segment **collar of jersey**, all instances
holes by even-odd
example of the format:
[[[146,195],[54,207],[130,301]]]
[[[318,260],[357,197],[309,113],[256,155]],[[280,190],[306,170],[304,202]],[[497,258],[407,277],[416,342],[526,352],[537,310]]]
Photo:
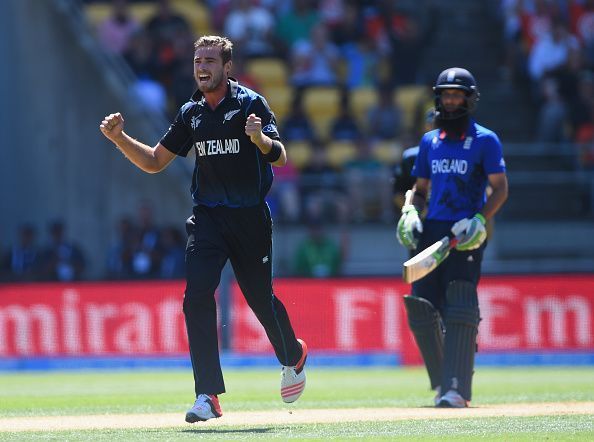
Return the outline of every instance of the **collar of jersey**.
[[[475,121],[471,118],[467,131],[463,132],[461,136],[460,136],[458,140],[451,140],[455,141],[462,141],[466,139],[467,135],[468,134],[473,135],[475,132],[476,134]],[[439,130],[439,132],[438,139],[443,140],[448,136],[446,131],[444,130]]]
[[[237,80],[232,77],[229,77],[227,82],[228,86],[225,98],[237,98],[238,90],[239,85]],[[195,102],[200,102],[204,97],[203,93],[199,89],[192,95],[191,100]]]

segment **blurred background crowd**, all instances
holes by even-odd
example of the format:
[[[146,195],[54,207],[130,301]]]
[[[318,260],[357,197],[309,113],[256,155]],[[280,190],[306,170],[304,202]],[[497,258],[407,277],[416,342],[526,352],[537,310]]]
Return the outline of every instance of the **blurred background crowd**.
[[[278,225],[304,225],[307,234],[291,253],[290,274],[321,277],[341,274],[341,264],[350,247],[349,225],[394,225],[399,206],[393,195],[393,175],[398,168],[403,150],[418,143],[425,126],[425,115],[433,104],[431,87],[438,73],[463,52],[464,65],[474,73],[482,93],[478,117],[498,132],[506,148],[507,142],[531,144],[543,158],[560,164],[552,152],[571,150],[567,170],[590,174],[594,167],[594,0],[541,0],[453,1],[447,10],[434,1],[381,0],[87,0],[80,2],[87,22],[104,53],[123,59],[135,78],[129,93],[147,109],[171,119],[195,89],[192,60],[193,43],[199,35],[218,34],[230,37],[235,45],[232,77],[264,95],[275,113],[290,161],[285,168],[275,168],[275,180],[268,202]],[[123,213],[113,229],[116,240],[104,250],[102,277],[111,279],[176,278],[183,276],[185,233],[176,226],[156,224],[153,218],[159,202],[138,200],[135,214]],[[42,240],[35,224],[24,222],[18,227],[13,244],[0,244],[2,280],[72,280],[85,278],[85,239],[69,240],[67,220],[48,220],[47,241]],[[579,197],[576,212],[591,217],[591,191]],[[510,158],[510,167],[529,168],[533,161]],[[328,226],[339,226],[332,238],[327,235]]]

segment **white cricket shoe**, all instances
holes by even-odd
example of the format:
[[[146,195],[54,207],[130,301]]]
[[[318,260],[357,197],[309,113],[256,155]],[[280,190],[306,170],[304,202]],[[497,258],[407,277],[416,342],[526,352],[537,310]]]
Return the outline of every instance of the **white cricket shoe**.
[[[442,396],[437,406],[443,408],[465,408],[469,406],[469,401],[466,401],[455,389],[450,389],[447,393]]]
[[[303,351],[302,355],[296,366],[283,366],[281,370],[281,394],[282,400],[286,403],[291,403],[296,401],[304,391],[306,383],[306,377],[304,367],[307,357],[308,350],[304,340],[298,339],[298,341],[302,347]]]
[[[196,399],[194,405],[186,412],[185,421],[189,423],[194,423],[200,421],[206,421],[212,418],[218,418],[222,416],[222,411],[219,402],[218,397],[215,395],[200,394]]]

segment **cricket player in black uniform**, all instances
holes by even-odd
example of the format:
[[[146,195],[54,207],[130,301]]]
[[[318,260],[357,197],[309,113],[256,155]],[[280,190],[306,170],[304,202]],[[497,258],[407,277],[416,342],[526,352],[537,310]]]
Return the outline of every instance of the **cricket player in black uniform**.
[[[485,220],[492,218],[507,199],[508,187],[501,143],[494,132],[478,124],[470,117],[480,95],[474,77],[464,68],[449,68],[440,73],[435,85],[436,129],[428,132],[422,138],[412,174],[417,178],[413,187],[412,202],[403,207],[397,230],[398,239],[406,248],[422,250],[450,233],[460,238],[456,248],[444,262],[432,272],[412,284],[412,294],[404,298],[409,324],[425,363],[432,389],[436,390],[435,406],[465,408],[471,400],[471,386],[478,328],[480,316],[477,292],[486,237]],[[419,216],[431,191],[426,218],[422,223]],[[488,184],[493,191],[487,196]]]
[[[393,170],[393,201],[396,208],[399,212],[404,204],[406,192],[413,187],[417,177],[412,176],[412,172],[419,150],[419,146],[417,145],[405,149],[402,154],[401,162],[396,165]],[[432,107],[425,115],[424,128],[426,133],[434,128],[435,111]]]
[[[193,214],[186,223],[188,238],[186,250],[186,286],[183,304],[194,376],[196,401],[186,414],[186,422],[203,421],[222,416],[218,395],[226,392],[219,358],[215,293],[225,263],[230,260],[240,287],[249,305],[264,328],[281,366],[281,398],[288,403],[296,401],[305,389],[305,366],[307,347],[303,341],[296,338],[284,305],[274,294],[272,284],[272,222],[269,209],[264,199],[272,184],[273,176],[271,165],[283,167],[286,163],[286,152],[278,133],[274,115],[263,97],[238,83],[229,76],[232,65],[232,42],[220,36],[204,36],[195,41],[194,74],[198,89],[189,102],[183,105],[174,121],[156,146],[152,147],[133,139],[124,132],[124,119],[120,113],[107,115],[100,125],[101,131],[139,168],[150,173],[161,172],[177,155],[185,157],[191,148],[195,148],[196,160],[191,187],[194,205]]]

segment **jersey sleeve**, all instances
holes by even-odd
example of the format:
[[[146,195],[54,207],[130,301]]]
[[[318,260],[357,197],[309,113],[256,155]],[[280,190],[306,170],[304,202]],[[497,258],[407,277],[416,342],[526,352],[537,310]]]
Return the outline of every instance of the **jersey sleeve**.
[[[484,169],[487,174],[506,173],[506,168],[505,161],[503,157],[502,146],[497,136],[493,133],[486,138],[484,145],[484,152],[483,156],[484,160]]]
[[[262,132],[273,140],[280,140],[276,119],[266,100],[261,96],[256,96],[250,104],[247,110],[247,116],[253,113],[257,116],[261,118],[262,124]]]
[[[430,146],[431,140],[426,134],[421,140],[419,147],[419,151],[413,167],[411,172],[411,176],[421,178],[430,179],[431,175],[431,171],[428,162],[428,150]]]
[[[160,142],[166,149],[177,155],[186,157],[193,144],[192,134],[188,126],[184,121],[184,109],[182,106],[175,119],[161,139]]]

